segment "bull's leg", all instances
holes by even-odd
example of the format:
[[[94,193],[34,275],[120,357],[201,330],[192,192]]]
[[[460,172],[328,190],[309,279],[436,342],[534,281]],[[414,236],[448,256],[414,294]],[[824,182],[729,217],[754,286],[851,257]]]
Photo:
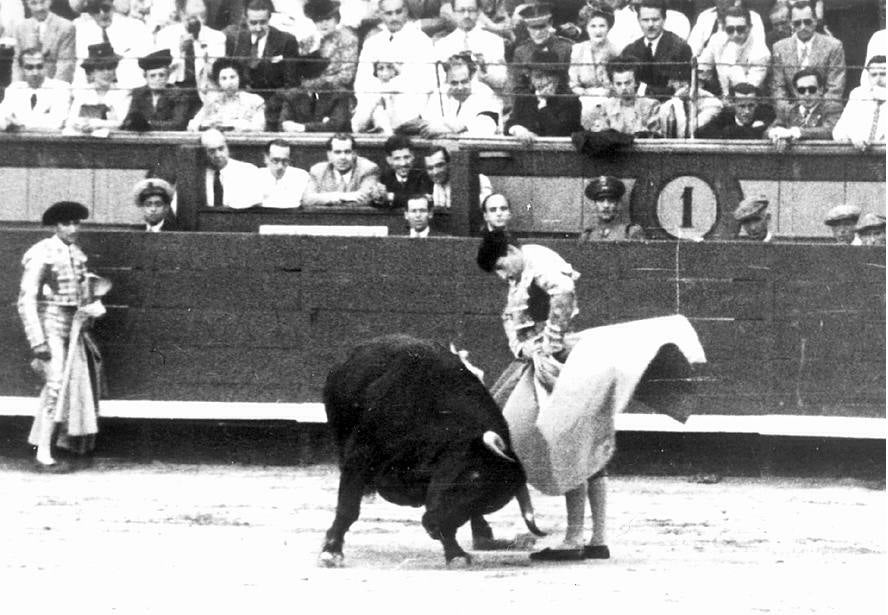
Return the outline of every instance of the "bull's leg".
[[[443,546],[445,558],[448,567],[466,567],[471,565],[472,561],[471,556],[462,549],[456,540],[456,528],[450,528],[446,529],[442,529],[440,535],[440,540]]]
[[[342,567],[344,558],[342,551],[344,540],[344,535],[359,516],[361,500],[365,481],[360,472],[344,467],[341,472],[336,513],[332,526],[328,529],[319,559],[319,565],[327,567]]]

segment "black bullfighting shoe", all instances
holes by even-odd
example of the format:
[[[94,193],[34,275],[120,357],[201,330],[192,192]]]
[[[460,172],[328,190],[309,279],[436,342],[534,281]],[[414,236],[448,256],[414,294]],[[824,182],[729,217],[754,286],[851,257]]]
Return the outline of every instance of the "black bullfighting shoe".
[[[541,550],[530,554],[531,561],[580,561],[584,559],[584,547],[577,548],[545,548]]]
[[[609,559],[610,555],[609,548],[605,545],[590,545],[585,546],[583,549],[583,555],[585,559]]]

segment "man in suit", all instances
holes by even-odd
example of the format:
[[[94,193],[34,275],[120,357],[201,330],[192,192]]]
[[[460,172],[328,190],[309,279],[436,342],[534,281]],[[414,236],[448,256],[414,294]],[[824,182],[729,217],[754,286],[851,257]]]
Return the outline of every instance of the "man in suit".
[[[176,218],[171,209],[171,205],[174,194],[172,186],[163,179],[155,178],[147,178],[136,183],[133,190],[134,203],[139,208],[144,224],[143,229],[147,232],[175,231],[180,230]]]
[[[269,25],[273,8],[270,0],[249,0],[245,8],[246,27],[226,29],[225,56],[245,60],[246,66],[246,86],[265,99],[267,129],[279,131],[279,117],[282,104],[280,97],[275,95],[280,90],[299,86],[303,77],[313,77],[319,75],[327,65],[318,51],[304,56],[300,54],[299,44],[294,36]]]
[[[627,46],[621,54],[641,59],[636,76],[639,86],[639,95],[665,100],[675,93],[668,83],[671,75],[680,67],[689,67],[682,72],[689,72],[692,53],[688,44],[678,36],[664,29],[666,6],[663,0],[644,0],[638,8],[638,20],[643,32],[643,36]]]
[[[75,28],[71,22],[49,11],[52,0],[25,0],[32,15],[17,26],[15,34],[18,53],[26,49],[39,48],[44,51],[45,73],[46,77],[72,83],[76,63]],[[18,68],[21,64],[15,63],[14,78],[18,80],[23,78]]]
[[[774,44],[772,55],[772,66],[773,70],[770,93],[774,103],[778,108],[792,106],[794,98],[793,83],[792,77],[802,68],[816,68],[825,78],[825,100],[841,103],[845,86],[845,57],[843,45],[838,39],[816,32],[817,21],[814,14],[814,9],[807,1],[791,5],[789,12],[793,35]]]
[[[71,100],[70,83],[46,77],[46,65],[41,48],[22,49],[18,57],[19,68],[24,77],[23,81],[15,81],[6,88],[4,99],[0,106],[0,130],[37,130],[56,131],[60,130],[68,114]]]
[[[379,167],[369,159],[356,155],[354,137],[347,133],[335,133],[327,142],[327,161],[314,164],[309,171],[309,180],[304,192],[302,202],[303,206],[347,206],[354,205],[365,206],[384,196],[385,189],[379,185]]]
[[[796,97],[791,106],[777,107],[777,117],[768,130],[766,135],[781,151],[794,141],[806,139],[831,140],[832,131],[841,114],[841,107],[834,102],[824,100],[823,77],[815,68],[804,68],[795,74],[793,81]]]
[[[379,181],[386,187],[386,199],[375,204],[381,207],[394,208],[405,208],[409,196],[417,194],[432,194],[432,182],[424,171],[414,166],[415,159],[412,142],[408,137],[401,135],[391,135],[384,144],[386,155],[387,168],[382,171]]]
[[[189,111],[193,105],[188,100],[188,92],[169,85],[168,81],[172,56],[169,49],[162,49],[139,59],[139,66],[143,69],[147,85],[136,89],[132,93],[130,109],[121,127],[124,130],[148,131],[185,130],[189,119]]]
[[[732,88],[730,103],[709,123],[698,130],[696,137],[710,139],[722,139],[737,140],[760,139],[765,138],[765,131],[774,119],[774,112],[770,105],[761,103],[761,94],[758,88],[747,83],[740,83]]]
[[[407,196],[404,214],[405,219],[409,228],[409,238],[425,238],[429,237],[431,231],[430,224],[433,214],[433,210],[425,193]]]
[[[548,54],[556,69],[564,73],[565,79],[569,68],[573,44],[570,40],[556,35],[553,28],[551,6],[547,4],[527,4],[520,9],[518,14],[527,30],[528,39],[516,46],[509,68],[508,88],[511,94],[529,94],[532,90],[530,77],[533,56],[543,53]]]

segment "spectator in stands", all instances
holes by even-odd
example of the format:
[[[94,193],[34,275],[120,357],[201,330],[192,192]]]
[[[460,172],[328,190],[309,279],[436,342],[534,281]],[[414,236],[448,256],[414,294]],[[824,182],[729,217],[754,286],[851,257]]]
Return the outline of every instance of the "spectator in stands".
[[[270,0],[247,0],[245,11],[246,26],[226,31],[226,54],[228,58],[246,62],[246,70],[242,84],[265,99],[266,126],[268,130],[279,130],[279,117],[282,104],[280,97],[273,96],[277,91],[300,86],[302,78],[318,76],[326,67],[327,62],[322,59],[318,51],[308,54],[302,54],[295,37],[269,25],[273,8]]]
[[[758,13],[747,8],[742,0],[715,0],[715,5],[700,12],[690,33],[687,40],[692,52],[695,57],[699,56],[708,45],[712,43],[713,38],[724,38],[726,22],[729,10],[737,9],[748,18],[747,25],[747,35],[756,48],[766,44],[766,36],[763,21]],[[733,15],[737,16],[736,12],[732,11]]]
[[[660,99],[667,98],[674,93],[668,86],[668,80],[677,68],[689,67],[692,56],[690,47],[678,36],[664,29],[664,22],[666,15],[665,0],[643,0],[638,9],[638,20],[643,32],[643,36],[631,43],[622,51],[622,55],[627,55],[640,59],[640,63],[635,75],[641,95]]]
[[[71,83],[76,65],[75,30],[73,23],[49,11],[52,0],[26,0],[25,4],[30,12],[30,17],[22,21],[15,29],[16,47],[18,54],[25,50],[38,48],[42,50],[46,66],[45,75],[49,78]],[[14,65],[14,78],[20,80],[24,78],[15,68],[21,65],[18,61]]]
[[[855,205],[842,204],[830,209],[825,218],[824,222],[830,229],[837,244],[861,245],[861,240],[856,236],[855,228],[861,215],[861,209]]]
[[[867,246],[886,246],[886,219],[884,215],[871,213],[867,213],[862,215],[856,227],[856,231],[861,240],[861,244]]]
[[[280,118],[281,130],[285,132],[348,132],[351,128],[351,111],[352,97],[350,93],[339,90],[312,90],[301,87],[287,90],[281,94],[282,104]]]
[[[789,3],[777,2],[774,5],[769,14],[769,26],[766,30],[766,46],[772,51],[775,43],[792,35],[792,27],[790,23],[789,12]]]
[[[884,28],[873,33],[870,38],[867,45],[864,66],[867,66],[872,58],[877,55],[885,55],[885,52],[888,47],[888,31]],[[869,72],[865,70],[861,72],[860,85],[865,86],[869,86]]]
[[[408,137],[401,135],[391,135],[384,144],[387,168],[383,170],[380,176],[380,181],[386,190],[386,198],[376,203],[378,206],[390,208],[404,208],[408,196],[416,194],[430,194],[433,188],[428,175],[422,170],[414,166],[415,159],[413,144]]]
[[[639,224],[632,224],[625,209],[621,204],[621,200],[625,193],[625,184],[617,178],[612,176],[600,176],[592,179],[586,187],[585,192],[586,197],[593,203],[593,209],[589,225],[582,232],[579,239],[581,243],[599,241],[617,241],[629,239],[644,239],[644,233]]]
[[[117,12],[112,0],[87,0],[84,9],[85,13],[74,21],[75,31],[75,44],[77,58],[88,58],[90,47],[104,43],[109,45],[120,58],[115,74],[117,87],[128,91],[144,85],[143,74],[137,63],[138,59],[151,51],[152,37],[144,23]],[[75,75],[74,84],[79,87],[88,82],[84,73],[78,70]]]
[[[407,79],[410,72],[402,72],[405,63],[393,58],[380,58],[375,61],[373,71],[374,81],[368,85],[368,89],[357,90],[357,102],[352,117],[352,126],[355,131],[364,132],[380,132],[384,134],[391,134],[403,128],[415,133],[415,124],[428,102],[429,94],[424,92],[417,92]]]
[[[643,30],[638,18],[638,12],[641,0],[606,0],[614,9],[615,24],[609,33],[608,38],[621,54],[629,44],[643,36]],[[687,40],[691,29],[691,25],[687,17],[679,11],[667,9],[664,24],[664,29],[674,34],[683,40]]]
[[[452,31],[455,26],[455,17],[452,5],[453,0],[404,0],[409,16],[428,37],[439,37]]]
[[[608,72],[614,91],[613,96],[607,99],[601,110],[605,119],[605,126],[622,133],[645,137],[661,136],[662,132],[659,116],[659,103],[654,99],[638,95],[638,85],[636,79],[636,73],[640,62],[632,56],[621,56],[608,63]]]
[[[510,59],[516,38],[516,29],[521,19],[516,19],[515,10],[515,0],[479,0],[478,25],[484,30],[498,36],[503,40],[505,47],[505,58]],[[517,8],[522,8],[519,4]]]
[[[68,115],[71,99],[70,83],[48,77],[46,73],[47,68],[41,48],[29,48],[19,51],[18,62],[23,81],[13,81],[6,89],[3,100],[0,104],[0,130],[38,130],[59,131]]]
[[[590,115],[595,107],[602,105],[605,98],[612,94],[612,85],[608,76],[607,65],[611,60],[619,55],[619,51],[608,39],[608,34],[614,24],[614,13],[612,8],[601,2],[584,6],[580,11],[580,18],[585,21],[588,40],[573,45],[568,73],[570,90],[578,96],[581,104],[581,123],[585,129],[591,128]]]
[[[25,19],[23,3],[21,0],[0,0],[0,37],[13,37],[19,27]]]
[[[180,230],[175,216],[172,211],[171,206],[174,195],[174,191],[171,185],[163,179],[155,178],[147,178],[136,183],[133,190],[133,197],[135,205],[139,208],[144,224],[144,230],[148,232],[175,231]]]
[[[432,42],[415,21],[409,21],[405,0],[379,0],[379,13],[382,20],[382,26],[378,32],[367,37],[362,47],[354,84],[355,93],[370,92],[378,85],[375,80],[378,61],[390,62],[394,61],[405,62],[402,66],[402,80],[409,89],[403,90],[416,95],[427,95],[434,90],[435,82],[435,56]]]
[[[832,137],[837,141],[852,143],[860,151],[865,151],[874,143],[886,141],[886,123],[888,123],[888,109],[886,109],[886,55],[878,55],[871,58],[866,67],[869,85],[861,85],[852,90],[847,104],[833,130]]]
[[[777,107],[777,117],[768,130],[766,135],[781,151],[794,141],[806,139],[828,140],[832,138],[832,131],[841,113],[839,106],[833,102],[824,100],[823,78],[817,70],[812,68],[800,69],[792,79],[797,98],[791,107]]]
[[[532,59],[546,53],[547,62],[554,64],[552,70],[563,77],[566,85],[567,72],[569,68],[573,43],[569,40],[555,34],[553,29],[551,7],[547,4],[528,4],[518,10],[518,14],[527,29],[529,39],[516,46],[509,69],[509,89],[512,94],[526,94],[532,91],[530,80],[532,65],[537,63]]]
[[[662,103],[659,108],[660,129],[666,138],[689,138],[693,130],[695,136],[701,128],[710,124],[722,110],[724,106],[721,100],[713,94],[701,86],[699,79],[696,96],[691,97],[691,81],[689,72],[686,68],[676,66],[674,74],[668,82],[668,87],[674,91],[672,97]],[[691,116],[692,106],[696,120],[696,127],[691,126]]]
[[[407,196],[404,217],[408,224],[410,238],[427,238],[430,234],[430,222],[433,216],[433,211],[427,195],[423,194]]]
[[[701,138],[718,139],[760,139],[765,137],[765,132],[774,119],[774,112],[770,105],[761,102],[761,94],[757,87],[741,82],[732,88],[729,104],[706,126],[698,130],[697,136]]]
[[[354,137],[346,133],[337,133],[327,140],[327,161],[315,164],[309,170],[310,177],[303,196],[302,202],[304,206],[356,205],[363,206],[369,205],[376,199],[384,197],[384,188],[380,189],[379,180],[379,167],[369,160],[356,154]]]
[[[479,5],[480,0],[453,0],[453,11],[456,21],[456,29],[435,43],[435,52],[439,61],[447,62],[452,56],[468,52],[472,57],[477,68],[474,74],[475,80],[489,87],[500,97],[506,86],[508,73],[505,58],[505,48],[503,39],[499,36],[483,29],[479,23],[480,10]]]
[[[707,87],[712,91],[725,96],[729,92],[731,86],[740,83],[749,83],[760,89],[764,86],[768,72],[771,55],[764,42],[763,37],[752,36],[751,12],[747,8],[731,7],[725,10],[723,19],[724,24],[722,29],[712,35],[699,57],[699,65],[712,71],[717,79],[716,87]]]
[[[531,143],[538,137],[568,136],[583,129],[580,123],[581,106],[578,98],[567,89],[566,68],[559,62],[556,54],[552,51],[537,50],[531,58],[532,65],[530,74],[531,94],[517,94],[511,116],[505,126],[504,132],[510,136],[517,137],[525,143]]]
[[[88,56],[81,64],[89,83],[75,91],[66,124],[66,130],[88,134],[98,134],[97,131],[119,128],[130,108],[130,92],[116,87],[116,72],[120,58],[108,42],[89,46]]]
[[[768,199],[763,195],[756,195],[742,200],[733,214],[734,219],[739,223],[740,227],[738,238],[767,243],[772,241],[773,237],[769,229],[771,214],[767,210],[769,203]]]
[[[488,86],[473,79],[477,71],[472,55],[464,53],[450,57],[445,65],[445,91],[439,91],[430,96],[427,104],[421,115],[419,132],[424,138],[456,137],[460,136],[475,137],[493,136],[498,132],[500,117],[502,113],[501,105],[494,93]]]
[[[209,128],[218,128],[222,130],[251,131],[263,131],[266,125],[265,100],[257,94],[241,89],[243,70],[242,66],[238,61],[228,58],[222,58],[213,63],[211,78],[219,90],[210,94],[206,103],[188,123],[188,129],[194,131]]]
[[[506,231],[512,216],[512,212],[510,204],[508,200],[504,195],[497,193],[491,193],[484,198],[481,203],[481,207],[484,224],[484,230],[490,232],[498,229]]]
[[[172,56],[169,49],[162,49],[139,59],[139,66],[143,69],[147,85],[133,90],[129,111],[122,124],[121,128],[125,130],[150,131],[180,131],[186,129],[192,104],[189,98],[190,93],[168,84]]]
[[[225,137],[219,130],[212,128],[202,133],[200,141],[204,151],[206,163],[205,178],[206,207],[228,207],[236,209],[245,209],[259,204],[262,196],[258,188],[256,180],[258,169],[252,164],[231,158]]]
[[[449,210],[451,206],[451,199],[452,189],[450,171],[450,154],[444,146],[435,146],[424,159],[426,173],[432,183],[432,205],[437,210]],[[489,178],[482,174],[478,174],[479,188],[479,202],[484,200],[493,191]]]
[[[357,60],[359,53],[359,42],[357,36],[348,28],[341,25],[340,2],[333,0],[306,0],[303,9],[305,14],[315,25],[320,41],[319,54],[328,63],[320,76],[302,79],[302,87],[309,91],[328,91],[342,94],[351,91],[357,68]],[[347,131],[349,128],[332,128],[330,132]]]
[[[161,29],[156,35],[157,48],[169,49],[173,59],[169,81],[183,88],[191,89],[195,95],[189,97],[192,103],[191,115],[196,112],[202,102],[206,101],[206,93],[210,88],[210,78],[212,63],[225,55],[226,36],[220,31],[212,28],[207,24],[207,6],[205,0],[176,0],[176,21]]]
[[[266,143],[264,157],[265,167],[259,170],[257,180],[262,197],[260,206],[270,208],[296,208],[301,207],[303,194],[309,181],[309,174],[305,170],[290,166],[290,158],[291,146],[279,138]]]
[[[825,77],[825,99],[840,102],[844,94],[845,80],[845,56],[842,42],[832,37],[816,32],[817,20],[814,14],[814,8],[807,2],[799,2],[790,6],[790,19],[793,30],[793,35],[774,44],[772,58],[771,96],[777,108],[783,106],[788,107],[793,104],[792,77],[802,68],[815,68]]]

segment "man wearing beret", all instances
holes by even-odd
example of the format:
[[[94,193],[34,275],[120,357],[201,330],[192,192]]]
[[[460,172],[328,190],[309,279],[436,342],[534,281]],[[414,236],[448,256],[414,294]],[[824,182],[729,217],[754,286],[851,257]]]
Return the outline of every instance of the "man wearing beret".
[[[139,66],[143,70],[147,85],[133,90],[129,111],[121,127],[125,130],[150,131],[181,131],[186,129],[191,109],[195,105],[188,101],[186,92],[169,85],[168,81],[172,56],[169,49],[161,49],[139,59]]]
[[[621,206],[621,200],[625,193],[625,186],[621,180],[612,176],[599,176],[591,180],[585,190],[586,197],[593,203],[594,209],[592,213],[591,222],[580,235],[580,243],[599,241],[617,241],[629,238],[636,239],[644,238],[643,230],[639,225],[631,223]]]
[[[825,218],[824,223],[829,226],[836,243],[855,245],[860,245],[861,241],[856,235],[855,229],[861,214],[860,208],[854,205],[843,204],[830,209]]]
[[[856,229],[857,233],[861,240],[861,245],[872,246],[886,246],[886,219],[884,215],[870,213],[866,213],[861,216],[857,224]]]
[[[773,237],[769,229],[769,224],[771,216],[767,210],[769,203],[768,199],[763,194],[743,199],[733,214],[735,220],[739,223],[741,230],[738,236],[740,238],[767,243],[772,241]]]
[[[534,54],[541,52],[552,55],[552,62],[556,64],[558,70],[563,70],[565,78],[570,64],[571,53],[573,45],[570,40],[556,35],[553,30],[551,7],[547,4],[529,4],[518,10],[518,14],[527,29],[529,39],[520,44],[515,48],[509,70],[509,81],[508,86],[511,93],[516,94],[527,93],[531,91],[530,75],[530,67]]]
[[[176,219],[171,209],[171,205],[174,194],[173,188],[167,181],[157,178],[147,178],[136,183],[133,190],[134,203],[139,208],[144,224],[144,230],[148,232],[174,231],[180,230]]]
[[[36,466],[40,471],[57,471],[65,469],[63,464],[57,464],[52,453],[52,439],[55,428],[59,423],[58,446],[83,455],[91,450],[97,430],[96,416],[99,387],[95,362],[95,344],[82,332],[91,317],[100,316],[104,311],[93,304],[94,294],[86,264],[87,258],[76,242],[81,220],[88,218],[88,209],[80,203],[62,200],[48,208],[42,218],[43,225],[53,227],[54,236],[39,241],[26,252],[22,260],[23,272],[17,306],[31,350],[32,367],[45,378],[39,405],[28,441],[37,447]]]

